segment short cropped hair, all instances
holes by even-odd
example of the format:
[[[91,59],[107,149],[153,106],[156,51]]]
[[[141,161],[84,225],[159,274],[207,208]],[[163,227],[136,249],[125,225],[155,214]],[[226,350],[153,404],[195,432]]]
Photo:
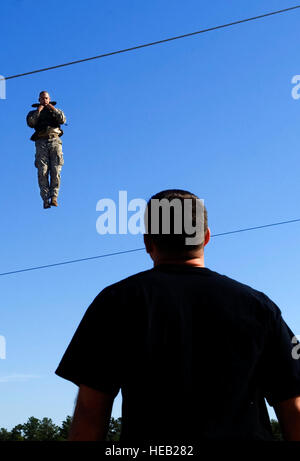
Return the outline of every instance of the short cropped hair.
[[[152,196],[148,202],[145,213],[145,231],[160,250],[173,253],[190,251],[203,247],[204,237],[208,228],[207,211],[202,200],[201,200],[194,194],[186,190],[174,189],[168,189],[160,192]],[[196,236],[200,236],[200,240],[195,239]],[[187,220],[189,224],[187,227]],[[193,244],[195,240],[197,243]]]
[[[39,97],[43,94],[47,93],[49,96],[49,92],[47,91],[42,91],[39,93]]]

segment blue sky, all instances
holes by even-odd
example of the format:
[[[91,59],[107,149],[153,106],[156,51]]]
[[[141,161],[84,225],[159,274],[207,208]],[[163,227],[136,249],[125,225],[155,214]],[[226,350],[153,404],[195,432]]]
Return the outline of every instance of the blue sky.
[[[104,197],[118,201],[119,190],[127,190],[129,200],[136,198],[148,199],[153,193],[166,188],[182,188],[190,190],[205,200],[212,234],[253,226],[299,218],[299,133],[300,101],[292,98],[292,77],[300,72],[298,53],[300,11],[296,11],[141,50],[8,81],[5,99],[0,100],[0,115],[2,166],[0,170],[1,244],[0,273],[29,267],[142,247],[142,236],[124,235],[101,236],[96,232],[97,202]],[[0,334],[7,339],[6,360],[0,360],[0,427],[8,428],[26,421],[29,416],[52,418],[58,424],[72,413],[77,390],[74,385],[53,375],[58,363],[87,307],[102,288],[134,273],[151,268],[151,261],[143,250],[135,253],[1,277]],[[7,76],[186,33],[296,5],[295,1],[276,0],[243,2],[234,0],[208,2],[192,0],[153,0],[149,2],[123,0],[78,2],[53,0],[51,6],[31,0],[14,0],[1,4],[1,51],[0,74]],[[299,313],[300,286],[299,281],[299,223],[214,238],[206,248],[206,266],[263,291],[279,305],[285,319],[295,334],[300,334]],[[67,116],[63,145],[64,163],[58,209],[43,210],[34,165],[34,143],[30,142],[31,130],[26,126],[25,118],[40,90],[47,90]],[[112,409],[115,417],[120,415],[120,396]]]

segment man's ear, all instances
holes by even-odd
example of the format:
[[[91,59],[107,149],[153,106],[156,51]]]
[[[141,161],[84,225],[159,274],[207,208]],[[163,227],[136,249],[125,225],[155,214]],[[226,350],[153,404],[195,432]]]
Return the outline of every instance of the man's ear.
[[[149,235],[150,234],[144,234],[144,242],[146,250],[146,251],[149,255],[153,250],[153,244],[151,239]]]
[[[210,240],[211,235],[210,228],[207,228],[207,230],[205,234],[204,243],[204,245],[205,247]]]

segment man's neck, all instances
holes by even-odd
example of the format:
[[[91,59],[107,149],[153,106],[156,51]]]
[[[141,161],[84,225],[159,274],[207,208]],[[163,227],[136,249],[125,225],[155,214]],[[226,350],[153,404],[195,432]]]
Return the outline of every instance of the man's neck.
[[[204,261],[204,257],[198,257],[200,258],[181,259],[161,258],[157,258],[154,262],[154,267],[163,264],[178,264],[196,267],[205,267]]]

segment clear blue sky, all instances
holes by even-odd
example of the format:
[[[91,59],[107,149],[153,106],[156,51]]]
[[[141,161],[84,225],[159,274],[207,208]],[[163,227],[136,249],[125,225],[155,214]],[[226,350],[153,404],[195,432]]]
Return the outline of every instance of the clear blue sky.
[[[118,199],[118,190],[127,190],[129,198],[148,198],[157,191],[168,188],[182,188],[190,190],[205,200],[212,234],[246,227],[299,218],[299,137],[300,101],[291,98],[291,78],[300,72],[298,53],[300,10],[133,52],[8,81],[6,100],[0,100],[1,152],[0,186],[1,228],[1,251],[0,272],[142,247],[142,235],[99,236],[96,231],[96,202],[102,198]],[[31,416],[52,418],[57,425],[72,413],[77,387],[53,374],[59,361],[87,307],[100,290],[106,286],[136,272],[150,268],[152,263],[144,251],[135,253],[1,277],[0,332],[7,340],[6,360],[0,360],[0,427],[10,428]],[[29,0],[12,0],[1,4],[1,51],[0,74],[7,76],[190,32],[220,24],[296,5],[296,1],[275,0],[263,1],[217,0],[210,2],[195,0],[153,0],[149,2],[125,0],[75,2],[54,0],[51,5]],[[206,250],[206,266],[263,291],[277,303],[295,334],[300,334],[299,316],[300,223],[212,239]],[[65,160],[58,209],[43,210],[34,165],[34,144],[29,139],[32,131],[26,126],[25,117],[40,90],[47,90],[67,116],[63,146]],[[120,396],[112,410],[115,417],[120,415]]]

